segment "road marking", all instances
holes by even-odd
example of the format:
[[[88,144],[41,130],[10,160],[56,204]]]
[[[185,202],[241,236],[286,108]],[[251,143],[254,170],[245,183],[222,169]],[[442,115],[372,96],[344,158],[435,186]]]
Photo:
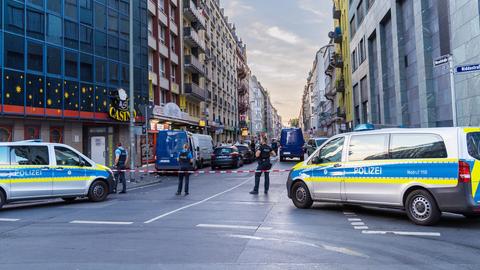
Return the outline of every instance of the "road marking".
[[[349,215],[354,216],[357,214],[353,212],[343,212],[344,215]]]
[[[79,220],[75,220],[68,223],[75,224],[95,224],[112,225],[129,225],[133,224],[133,222],[129,222],[111,221],[95,221]]]
[[[197,227],[204,228],[216,228],[235,229],[256,230],[259,229],[260,226],[253,226],[239,225],[235,225],[217,224],[199,224],[195,226]],[[273,228],[269,227],[261,227],[263,231],[264,230],[270,230]]]
[[[170,215],[189,208],[203,203],[229,192],[249,182],[251,182],[251,177],[243,182],[233,187],[222,192],[216,194],[200,201],[184,206],[172,211],[166,213],[151,219],[144,222],[146,224],[148,224],[163,218]]]
[[[361,219],[357,218],[348,218],[348,221],[352,221],[350,222],[355,221],[363,221]]]
[[[354,226],[353,228],[356,230],[367,230],[370,228],[367,226]]]
[[[406,236],[431,236],[440,237],[441,235],[441,233],[435,232],[416,232],[398,231],[362,231],[363,234],[378,234],[383,235],[390,234]]]
[[[162,184],[162,180],[160,180],[157,182],[152,183],[137,187],[131,188],[126,189],[129,191],[132,191],[145,188],[155,186],[161,184]]]
[[[351,222],[351,225],[354,226],[365,226],[365,223],[363,222]]]
[[[0,218],[0,222],[15,222],[20,220],[21,219],[7,218]]]

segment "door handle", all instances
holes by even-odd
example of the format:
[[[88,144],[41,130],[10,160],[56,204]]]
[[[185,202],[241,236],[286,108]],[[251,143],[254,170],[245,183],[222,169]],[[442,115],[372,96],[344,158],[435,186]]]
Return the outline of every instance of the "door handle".
[[[41,170],[44,171],[51,169],[48,167],[42,167]]]
[[[336,168],[342,167],[343,166],[339,163],[332,165]]]
[[[64,168],[62,167],[58,167],[54,169],[58,171],[64,170]]]

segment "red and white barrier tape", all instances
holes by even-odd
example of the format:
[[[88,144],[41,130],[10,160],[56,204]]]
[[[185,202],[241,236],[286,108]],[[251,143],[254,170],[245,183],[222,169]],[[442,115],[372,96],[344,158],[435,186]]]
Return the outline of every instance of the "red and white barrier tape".
[[[175,170],[177,171],[170,170],[172,171],[164,170],[144,170],[140,169],[132,170],[118,170],[112,169],[113,172],[122,172],[129,173],[133,172],[140,173],[148,173],[171,174],[188,173],[193,174],[226,174],[249,173],[255,173],[259,172],[266,173],[264,172],[274,173],[289,172],[292,170],[288,169],[284,169],[262,170],[220,170],[204,171],[206,170],[198,171],[185,171]]]

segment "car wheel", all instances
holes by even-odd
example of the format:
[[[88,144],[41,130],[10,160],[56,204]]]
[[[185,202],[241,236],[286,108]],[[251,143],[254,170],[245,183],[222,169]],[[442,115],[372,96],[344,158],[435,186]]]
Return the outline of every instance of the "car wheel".
[[[474,219],[472,220],[479,219],[480,219],[480,214],[463,214],[464,217],[468,219]]]
[[[310,193],[307,186],[303,182],[299,181],[294,184],[292,188],[292,200],[294,204],[297,208],[303,209],[307,209],[311,207],[313,203]]]
[[[68,203],[70,203],[76,200],[76,197],[65,197],[63,198],[62,199],[62,200]]]
[[[98,180],[93,183],[90,187],[88,194],[88,198],[93,202],[99,202],[103,201],[107,198],[108,194],[108,187],[106,183],[104,181]]]
[[[407,197],[405,206],[407,214],[411,221],[418,225],[422,225],[427,226],[436,224],[440,219],[441,213],[435,200],[432,195],[428,192],[424,190],[414,190]]]
[[[6,202],[6,199],[4,194],[1,190],[0,192],[0,207],[1,209]]]

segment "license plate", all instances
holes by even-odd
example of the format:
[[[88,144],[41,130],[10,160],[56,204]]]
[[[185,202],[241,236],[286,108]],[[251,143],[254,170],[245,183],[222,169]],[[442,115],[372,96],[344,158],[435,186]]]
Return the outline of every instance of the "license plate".
[[[217,158],[221,159],[225,159],[229,157],[225,156],[220,156]]]
[[[171,161],[169,160],[160,160],[160,163],[168,163]]]
[[[290,152],[284,152],[284,154],[288,155],[292,153]]]

